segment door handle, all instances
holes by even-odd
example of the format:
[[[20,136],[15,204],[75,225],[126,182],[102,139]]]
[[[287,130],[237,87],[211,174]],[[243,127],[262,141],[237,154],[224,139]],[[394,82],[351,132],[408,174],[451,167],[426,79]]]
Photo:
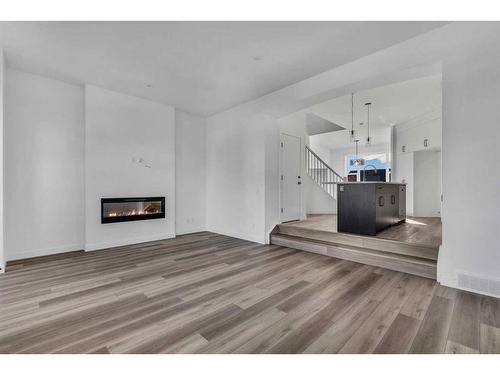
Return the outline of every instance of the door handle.
[[[393,204],[394,206],[395,202],[395,195],[391,195],[391,204]]]

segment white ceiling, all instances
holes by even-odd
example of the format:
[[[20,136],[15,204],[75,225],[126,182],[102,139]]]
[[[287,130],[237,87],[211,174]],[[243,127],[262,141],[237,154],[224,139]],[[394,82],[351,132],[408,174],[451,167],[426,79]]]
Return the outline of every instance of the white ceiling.
[[[409,123],[418,123],[418,119],[427,119],[431,116],[440,116],[442,99],[441,75],[426,77],[362,91],[355,93],[354,100],[354,122],[356,138],[360,138],[360,145],[364,144],[367,132],[367,112],[365,103],[371,102],[370,113],[370,131],[373,144],[386,143],[390,141],[390,128],[394,125],[403,125]],[[313,113],[346,128],[348,130],[327,133],[311,136],[311,142],[324,148],[340,148],[349,146],[349,131],[351,127],[351,96],[347,95],[315,105],[303,111],[294,114],[293,116],[303,117],[305,113]]]
[[[37,74],[76,83],[88,83],[170,104],[189,112],[202,115],[210,115],[266,94],[446,24],[442,22],[0,22],[0,47],[4,48],[8,66]]]

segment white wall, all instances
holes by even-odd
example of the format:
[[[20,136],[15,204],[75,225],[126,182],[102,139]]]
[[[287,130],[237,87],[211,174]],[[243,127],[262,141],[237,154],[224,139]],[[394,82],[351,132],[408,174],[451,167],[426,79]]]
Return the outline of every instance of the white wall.
[[[394,157],[393,180],[400,182],[404,180],[407,184],[407,212],[408,216],[427,217],[435,217],[440,216],[441,207],[440,200],[441,190],[440,152],[442,145],[442,114],[441,108],[437,102],[437,108],[405,123],[394,126]],[[428,139],[427,148],[424,144],[425,139]],[[401,151],[404,145],[405,152]]]
[[[85,196],[85,211],[86,215],[85,234],[85,249],[89,250],[175,237],[175,120],[173,107],[158,103],[91,86],[85,86],[85,169],[86,173]],[[100,198],[105,197],[134,197],[137,196],[166,196],[166,218],[153,220],[104,224],[100,224]],[[134,161],[141,157],[152,167],[148,168]]]
[[[439,217],[441,209],[440,204],[441,188],[440,163],[441,153],[437,151],[429,150],[414,152],[414,176],[413,180],[414,184],[413,194],[414,216],[421,217]]]
[[[83,164],[84,138],[83,87],[77,86],[9,69],[7,75],[5,114],[5,260],[11,260],[67,251],[82,249],[84,234],[84,175]]]
[[[330,155],[328,161],[330,165],[335,172],[339,174],[343,177],[347,177],[347,172],[345,167],[346,163],[345,157],[355,153],[353,145],[353,147],[338,149],[330,149]]]
[[[279,143],[275,141],[280,139],[280,128],[278,122],[270,117],[262,117],[265,146],[265,176],[264,180],[265,192],[265,200],[264,204],[265,208],[264,239],[264,243],[269,243],[270,239],[268,235],[276,225],[281,222],[280,203],[280,162],[279,164],[281,150]],[[304,217],[306,213],[301,213]]]
[[[401,153],[403,144],[405,147],[405,153],[414,152],[429,149],[440,149],[442,144],[442,123],[441,114],[439,114],[439,118],[434,119],[420,123],[418,122],[412,124],[412,126],[402,125],[396,125],[396,145],[397,153]],[[424,146],[424,140],[427,139],[428,147]]]
[[[4,176],[3,178],[4,170],[4,97],[5,75],[5,65],[3,51],[0,47],[0,273],[5,272],[4,240]]]
[[[169,106],[89,86],[85,88],[9,69],[7,74],[6,101],[6,188],[6,260],[11,260],[81,249],[90,250],[118,245],[172,237],[177,234],[206,230],[206,123],[204,119],[178,111]],[[152,221],[106,224],[100,224],[100,198],[106,196],[142,196],[147,195],[166,195],[167,218]],[[153,168],[146,168],[135,161],[142,156]],[[177,196],[175,186],[179,187]]]
[[[175,169],[176,173],[175,183],[176,187],[175,220],[176,224],[175,233],[180,234],[191,233],[206,230],[206,119],[189,114],[175,109],[175,133],[176,145],[175,143],[176,156],[175,161],[176,165]]]
[[[408,153],[404,153],[398,154],[396,159],[397,163],[395,167],[393,177],[393,181],[398,182],[402,182],[406,183],[406,214],[409,216],[414,216],[414,155],[413,151]]]
[[[393,180],[399,182],[405,181],[407,185],[406,205],[408,216],[418,216],[431,217],[440,215],[441,173],[439,169],[440,159],[440,152],[442,145],[442,120],[441,107],[406,123],[395,125],[393,134],[394,138],[393,173]],[[428,139],[428,147],[424,146],[424,139]],[[404,145],[406,152],[401,152]]]
[[[325,163],[330,164],[330,149],[319,144],[316,144],[314,141],[316,137],[308,137],[308,141],[310,149],[314,151],[319,158],[323,160]]]
[[[306,214],[333,214],[337,212],[337,207],[336,200],[331,196],[309,176],[305,175],[303,182],[306,181],[305,188],[306,192],[305,195],[307,200],[306,203]]]
[[[438,267],[438,279],[445,284],[500,296],[500,165],[498,161],[498,147],[500,141],[500,53],[498,49],[497,32],[487,40],[486,48],[475,54],[468,54],[457,61],[452,60],[443,65],[443,145],[442,149],[443,193],[442,215],[443,225],[443,244],[440,251]],[[461,274],[472,276],[474,281],[463,284],[459,282]]]
[[[266,156],[265,152],[266,138],[265,127],[267,123],[265,119],[258,116],[254,117],[239,113],[239,108],[207,118],[207,229],[214,232],[263,243],[267,241],[267,235],[265,234],[266,220],[265,208],[266,194],[265,180],[266,176]]]

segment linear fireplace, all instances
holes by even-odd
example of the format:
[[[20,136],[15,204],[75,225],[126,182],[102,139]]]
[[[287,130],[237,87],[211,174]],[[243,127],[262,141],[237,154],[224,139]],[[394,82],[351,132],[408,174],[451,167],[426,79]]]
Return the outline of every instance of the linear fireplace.
[[[131,221],[165,218],[165,197],[128,197],[126,198],[101,198],[101,224]]]

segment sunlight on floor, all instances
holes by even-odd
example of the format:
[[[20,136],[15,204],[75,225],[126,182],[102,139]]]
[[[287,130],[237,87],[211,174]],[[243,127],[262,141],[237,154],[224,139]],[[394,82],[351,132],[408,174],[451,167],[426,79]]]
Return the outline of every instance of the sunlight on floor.
[[[407,218],[406,221],[406,223],[416,225],[422,225],[424,226],[428,224],[421,222],[411,219]]]

